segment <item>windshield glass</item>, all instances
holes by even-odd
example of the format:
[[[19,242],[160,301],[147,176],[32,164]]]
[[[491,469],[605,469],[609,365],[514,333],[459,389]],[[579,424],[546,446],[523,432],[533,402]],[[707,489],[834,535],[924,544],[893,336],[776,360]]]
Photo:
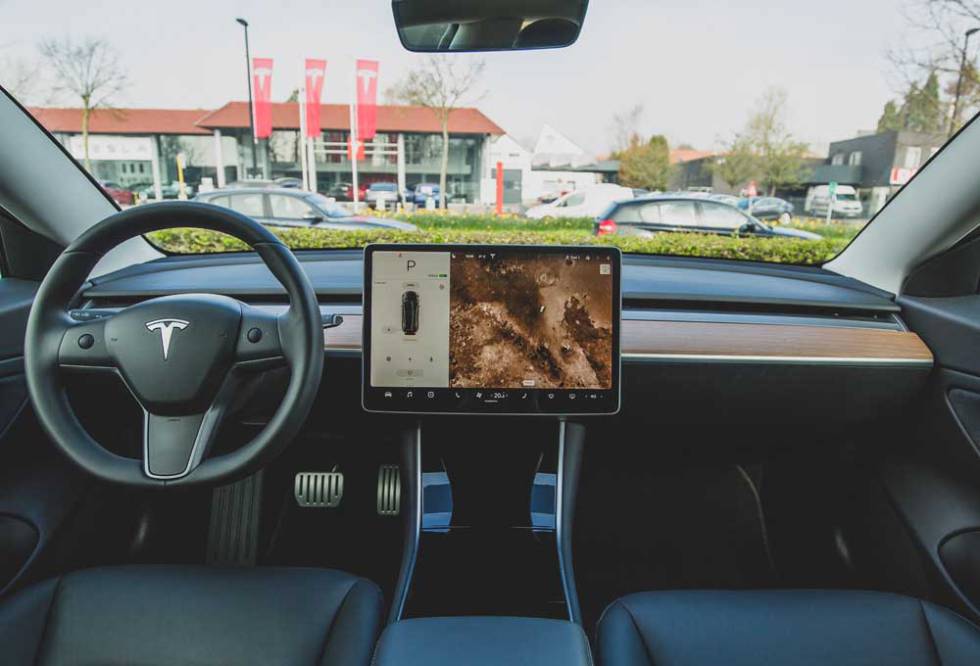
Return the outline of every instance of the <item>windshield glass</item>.
[[[371,242],[435,242],[611,244],[630,252],[819,265],[835,256],[974,113],[980,103],[977,61],[980,39],[962,38],[980,15],[980,0],[868,0],[864,2],[785,3],[765,0],[756,12],[724,3],[591,2],[579,41],[565,49],[500,53],[426,55],[404,51],[392,19],[390,2],[330,3],[301,0],[288,6],[171,1],[163,5],[106,0],[86,16],[69,0],[4,2],[0,39],[0,84],[9,90],[122,207],[213,195],[234,188],[306,190],[315,198],[293,204],[270,194],[241,199],[241,206],[295,248],[357,248]],[[245,249],[209,234],[172,231],[148,236],[167,252],[188,253]],[[604,218],[620,202],[669,195],[676,203]],[[736,225],[737,217],[699,204],[707,200],[750,214],[766,225]],[[328,229],[306,205],[352,222]],[[820,38],[803,48],[799,40],[801,26]],[[144,39],[150,25],[157,39]]]

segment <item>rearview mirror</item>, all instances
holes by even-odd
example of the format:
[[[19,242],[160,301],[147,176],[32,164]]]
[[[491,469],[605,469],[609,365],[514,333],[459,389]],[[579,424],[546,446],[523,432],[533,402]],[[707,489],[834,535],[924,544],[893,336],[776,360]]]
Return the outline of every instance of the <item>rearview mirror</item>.
[[[406,49],[416,52],[487,51],[557,48],[572,45],[578,38],[588,6],[588,0],[392,0],[392,9],[401,42]]]

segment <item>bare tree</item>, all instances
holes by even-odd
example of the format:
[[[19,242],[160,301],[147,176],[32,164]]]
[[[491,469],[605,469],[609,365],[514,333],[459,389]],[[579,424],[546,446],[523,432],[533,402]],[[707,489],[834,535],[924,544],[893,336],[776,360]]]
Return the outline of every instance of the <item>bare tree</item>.
[[[614,154],[624,152],[641,139],[641,123],[646,110],[640,102],[631,107],[613,115],[610,126],[613,142],[612,148]]]
[[[77,44],[69,36],[61,39],[49,39],[40,43],[39,48],[42,57],[52,70],[55,81],[55,91],[75,97],[80,101],[82,109],[82,132],[85,169],[90,170],[89,149],[89,124],[92,112],[100,108],[110,108],[114,97],[128,85],[128,79],[119,61],[117,53],[109,43],[102,39],[89,37]]]
[[[441,207],[445,208],[447,204],[447,193],[446,186],[449,157],[449,122],[451,115],[467,98],[471,98],[483,72],[485,64],[482,60],[462,60],[457,56],[431,55],[422,66],[413,70],[401,81],[387,91],[386,98],[397,102],[429,108],[436,114],[442,132],[442,150],[440,176],[440,191]]]
[[[793,185],[799,182],[803,159],[808,146],[795,140],[787,127],[785,117],[786,113],[787,93],[782,88],[769,88],[760,98],[746,128],[745,137],[750,142],[757,157],[758,172],[771,197],[779,186]]]
[[[933,72],[942,79],[942,88],[949,98],[956,98],[959,86],[960,103],[955,104],[953,99],[943,102],[944,107],[953,111],[947,114],[947,130],[951,135],[960,125],[966,109],[975,110],[980,104],[980,89],[978,85],[975,52],[966,52],[966,30],[980,26],[980,0],[909,0],[903,11],[910,33],[902,36],[903,47],[891,50],[887,55],[899,80],[897,90],[904,91]]]
[[[30,104],[35,102],[38,89],[38,79],[36,69],[25,60],[13,58],[1,58],[0,63],[0,83],[6,90],[23,104]]]

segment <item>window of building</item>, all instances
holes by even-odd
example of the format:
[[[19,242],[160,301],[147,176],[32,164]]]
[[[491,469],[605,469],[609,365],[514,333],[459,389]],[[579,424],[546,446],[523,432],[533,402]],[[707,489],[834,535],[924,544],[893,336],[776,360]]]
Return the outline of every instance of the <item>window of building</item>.
[[[831,165],[844,165],[844,157],[845,157],[844,153],[837,153],[832,156]]]
[[[270,194],[269,199],[272,217],[277,218],[301,219],[305,216],[313,212],[310,206],[299,198],[285,195],[274,195]]]
[[[920,164],[922,156],[922,147],[910,146],[906,148],[904,164],[904,168],[911,169],[917,169]]]
[[[860,166],[862,162],[862,158],[863,156],[861,151],[855,151],[851,152],[848,158],[848,164],[851,166]]]

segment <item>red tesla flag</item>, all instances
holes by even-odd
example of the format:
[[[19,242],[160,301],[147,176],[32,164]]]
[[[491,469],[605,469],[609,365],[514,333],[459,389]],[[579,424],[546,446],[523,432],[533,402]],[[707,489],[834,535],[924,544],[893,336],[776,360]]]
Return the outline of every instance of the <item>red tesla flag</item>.
[[[256,138],[268,138],[272,133],[271,83],[273,64],[273,60],[269,58],[257,58],[253,59],[253,76],[254,104],[253,113]]]
[[[357,109],[357,116],[358,138],[363,141],[368,141],[376,135],[377,113],[377,95],[379,63],[377,61],[358,59],[356,65]]]
[[[320,112],[320,105],[327,61],[317,59],[305,59],[306,116],[306,137],[317,138],[321,137]]]

